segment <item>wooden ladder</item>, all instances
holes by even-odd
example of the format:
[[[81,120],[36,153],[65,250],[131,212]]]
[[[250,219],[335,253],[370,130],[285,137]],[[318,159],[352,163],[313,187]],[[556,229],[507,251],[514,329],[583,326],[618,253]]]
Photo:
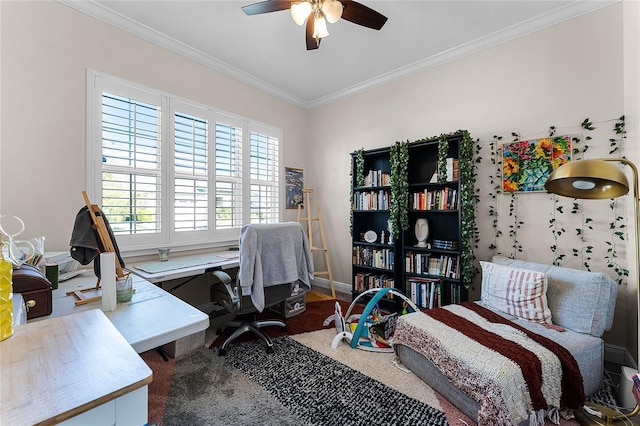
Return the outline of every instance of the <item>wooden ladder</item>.
[[[315,264],[314,252],[323,252],[326,266],[326,270],[322,271],[315,271],[314,275],[327,275],[329,279],[332,297],[336,297],[335,292],[327,246],[320,213],[320,205],[317,206],[317,217],[311,217],[310,212],[310,195],[313,190],[308,188],[303,188],[304,198],[304,203],[307,207],[308,211],[307,217],[301,217],[303,205],[298,205],[297,221],[302,224],[302,220],[307,222],[307,232],[312,256]],[[315,247],[313,241],[313,232],[312,223],[318,222],[322,246],[320,247]]]

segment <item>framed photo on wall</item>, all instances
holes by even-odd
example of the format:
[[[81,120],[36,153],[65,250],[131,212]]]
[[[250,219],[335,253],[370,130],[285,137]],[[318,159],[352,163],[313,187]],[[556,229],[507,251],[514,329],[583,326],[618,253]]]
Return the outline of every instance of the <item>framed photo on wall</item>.
[[[289,167],[285,167],[285,182],[286,204],[286,209],[297,209],[299,206],[303,207],[303,169]]]
[[[569,161],[571,157],[571,135],[565,135],[507,143],[503,145],[502,154],[502,186],[504,192],[526,192],[545,191],[544,184],[553,170]]]

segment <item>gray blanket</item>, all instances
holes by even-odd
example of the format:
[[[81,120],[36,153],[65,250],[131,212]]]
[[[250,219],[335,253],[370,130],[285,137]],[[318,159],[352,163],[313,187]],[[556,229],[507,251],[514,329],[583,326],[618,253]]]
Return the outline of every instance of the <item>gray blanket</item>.
[[[251,295],[251,300],[256,309],[261,312],[265,308],[264,288],[270,286],[281,284],[298,282],[302,288],[310,289],[314,271],[308,239],[300,224],[296,222],[283,222],[285,223],[244,225],[240,234],[240,265],[238,276],[242,291],[242,295]]]

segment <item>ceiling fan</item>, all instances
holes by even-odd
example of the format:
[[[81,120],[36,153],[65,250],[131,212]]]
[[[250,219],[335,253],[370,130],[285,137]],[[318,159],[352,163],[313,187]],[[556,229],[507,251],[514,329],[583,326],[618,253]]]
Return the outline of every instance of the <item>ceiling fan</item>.
[[[254,15],[290,9],[292,18],[297,25],[302,26],[306,22],[306,42],[307,50],[319,49],[321,39],[329,35],[326,22],[335,23],[341,18],[356,24],[377,30],[381,29],[387,21],[386,17],[374,10],[360,3],[350,0],[303,0],[299,1],[268,0],[241,7],[246,15]]]

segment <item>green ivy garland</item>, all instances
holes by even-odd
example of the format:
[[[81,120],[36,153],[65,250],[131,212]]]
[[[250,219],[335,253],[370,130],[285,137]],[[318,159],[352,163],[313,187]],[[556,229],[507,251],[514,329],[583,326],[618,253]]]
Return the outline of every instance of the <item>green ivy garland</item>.
[[[365,149],[361,148],[355,151],[356,157],[355,155],[356,163],[356,187],[363,187],[365,184],[365,175],[364,154],[364,150]]]
[[[398,238],[401,232],[408,229],[409,225],[408,210],[408,142],[402,142],[396,141],[392,146],[390,152],[391,197],[390,212],[390,218],[391,232],[394,237]]]
[[[623,216],[617,213],[618,203],[617,199],[610,201],[610,208],[613,212],[614,218],[610,223],[611,237],[611,241],[604,241],[609,246],[605,257],[608,267],[612,269],[617,276],[616,280],[619,284],[623,283],[624,277],[629,277],[629,270],[620,265],[617,261],[618,257],[616,241],[619,240],[624,241],[626,228]],[[614,125],[614,132],[620,139],[610,138],[609,140],[611,149],[610,154],[622,151],[622,145],[626,138],[625,121],[625,117],[623,114]]]
[[[509,225],[509,235],[512,239],[512,247],[514,251],[511,253],[511,257],[517,258],[517,253],[522,253],[523,249],[522,245],[518,239],[518,233],[524,224],[524,222],[518,218],[518,198],[515,192],[509,191],[510,198],[509,207],[509,216],[513,218],[513,223]],[[521,141],[521,135],[515,131],[510,134],[513,138],[512,142],[515,143]]]
[[[350,171],[350,176],[352,183],[350,190],[350,204],[353,204],[354,194],[353,187],[360,187],[364,186],[365,179],[364,164],[364,150],[365,149],[361,148],[354,151],[353,155],[354,159],[353,165]],[[353,235],[353,208],[350,208],[350,225],[349,227],[350,235]]]
[[[475,167],[475,163],[473,160],[473,141],[468,131],[461,130],[462,137],[459,148],[459,170],[461,222],[461,244],[462,282],[465,287],[469,288],[472,283],[474,272],[473,266],[474,256],[472,244],[476,230],[475,221],[475,184],[476,180]]]
[[[618,263],[618,251],[616,245],[617,241],[626,241],[626,227],[623,216],[618,213],[618,200],[611,200],[609,206],[613,213],[613,218],[609,224],[611,232],[611,240],[603,242],[608,246],[605,258],[607,265],[617,276],[616,280],[620,285],[630,272]],[[489,176],[490,186],[488,196],[495,201],[488,203],[488,214],[492,219],[494,231],[493,241],[489,243],[488,248],[493,251],[498,250],[498,241],[503,232],[500,231],[496,195],[503,191],[500,183],[501,167],[499,163],[501,156],[500,150],[497,146],[502,137],[495,135],[489,145],[492,164],[495,166],[494,174]],[[594,219],[583,214],[583,200],[574,200],[570,213],[582,217],[576,217],[576,222],[580,222],[580,227],[573,228],[580,243],[580,247],[571,249],[573,257],[581,257],[583,269],[590,270],[595,247],[588,243],[587,233],[593,230]],[[560,265],[567,255],[561,253],[559,246],[560,237],[568,232],[561,224],[561,217],[565,212],[556,195],[550,193],[554,206],[549,221],[549,227],[555,240],[550,247],[553,257],[553,265]],[[594,139],[589,133],[597,128],[590,119],[586,118],[579,124],[583,131],[583,139],[573,136],[572,141],[572,156],[574,160],[583,158],[590,148],[589,143]],[[625,119],[624,115],[615,120],[613,128],[615,136],[608,139],[610,149],[609,154],[621,153],[626,138]],[[517,210],[517,202],[513,194],[509,207],[509,216],[513,217],[512,223],[509,227],[509,235],[512,239],[512,246],[515,252],[522,252],[523,248],[517,238],[518,231],[524,223],[518,219]],[[556,131],[555,126],[550,126],[549,131],[549,136],[554,139]],[[518,133],[512,132],[513,138],[519,138]]]
[[[498,202],[497,195],[501,193],[502,184],[501,186],[502,166],[500,144],[503,136],[493,135],[493,141],[489,143],[490,152],[490,156],[493,168],[493,173],[489,175],[490,190],[488,194],[492,201],[488,206],[488,214],[492,219],[492,226],[494,231],[493,235],[493,239],[488,248],[494,252],[498,247],[498,240],[502,233],[498,226]]]
[[[438,174],[438,183],[445,183],[447,174],[447,161],[449,144],[448,141],[448,136],[445,134],[441,134],[438,141],[438,162],[437,166]]]

